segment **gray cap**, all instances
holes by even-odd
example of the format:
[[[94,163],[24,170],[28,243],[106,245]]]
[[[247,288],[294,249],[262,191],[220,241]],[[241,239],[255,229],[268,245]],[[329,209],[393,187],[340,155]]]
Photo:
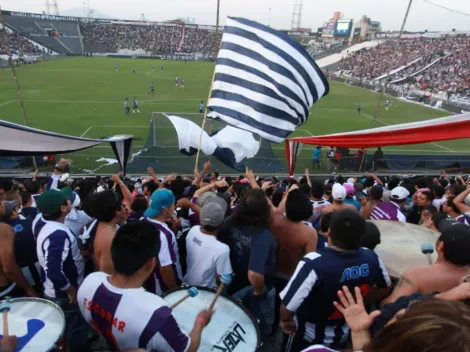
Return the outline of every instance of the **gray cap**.
[[[201,208],[200,215],[200,222],[201,226],[211,226],[217,228],[223,223],[225,217],[225,213],[221,205],[213,202],[206,204]]]
[[[224,210],[224,214],[226,214],[228,206],[228,205],[227,201],[223,198],[219,196],[215,196],[217,197],[211,197],[205,200],[203,204],[203,206],[207,204],[212,203],[219,204],[222,208]]]
[[[3,203],[5,211],[5,215],[9,216],[10,215],[12,214],[14,209],[18,206],[18,201],[16,200],[12,200],[14,201],[3,201]]]
[[[197,199],[196,204],[200,207],[201,207],[205,204],[206,200],[210,198],[214,198],[218,196],[213,192],[207,192],[205,193],[204,193]]]

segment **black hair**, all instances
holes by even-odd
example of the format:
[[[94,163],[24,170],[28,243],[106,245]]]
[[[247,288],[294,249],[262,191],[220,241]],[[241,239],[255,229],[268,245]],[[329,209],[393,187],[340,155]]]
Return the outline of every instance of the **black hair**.
[[[88,179],[88,178],[83,180],[83,184],[84,185],[80,186],[79,195],[80,199],[83,201],[89,196],[93,195],[95,191],[96,187],[96,183],[95,179]]]
[[[140,195],[135,197],[133,202],[131,206],[131,210],[137,212],[143,212],[148,208],[148,204],[147,199],[143,196]]]
[[[456,196],[465,191],[465,186],[461,186],[454,183],[455,184],[450,185],[448,189],[451,194],[455,196]]]
[[[429,205],[424,206],[422,210],[424,211],[425,210],[432,214],[432,215],[436,213],[437,212],[437,208],[431,204],[427,204]]]
[[[209,225],[201,225],[201,229],[202,228],[207,231],[209,232],[213,232],[218,231],[216,230],[220,227],[217,227]],[[222,224],[219,226],[222,226],[223,222]]]
[[[342,210],[334,214],[331,220],[330,229],[330,237],[333,244],[338,247],[345,250],[356,250],[360,247],[360,243],[365,231],[365,220],[357,211],[349,210]]]
[[[378,201],[382,199],[383,195],[383,187],[378,185],[376,185],[372,187],[369,192],[370,199],[373,200]]]
[[[363,237],[362,238],[360,243],[361,247],[364,247],[373,250],[381,243],[381,236],[380,231],[376,225],[374,223],[370,222],[366,222],[365,227],[365,232]]]
[[[293,222],[297,222],[309,220],[313,214],[313,208],[311,203],[307,196],[299,189],[295,189],[288,193],[286,201],[286,217]]]
[[[185,185],[183,180],[180,177],[178,180],[178,178],[174,180],[173,180],[170,185],[170,189],[173,193],[176,199],[180,198],[184,193],[185,189]]]
[[[425,196],[426,197],[428,201],[432,202],[432,201],[434,198],[434,194],[430,191],[423,191],[421,192],[420,193],[420,194]]]
[[[115,192],[109,190],[98,193],[92,204],[91,209],[94,218],[101,222],[109,222],[115,217],[117,212],[121,210],[121,203],[119,198]]]
[[[458,208],[454,202],[455,198],[454,196],[451,196],[447,198],[445,203],[446,203],[448,208],[449,206],[455,213],[460,214],[461,214],[461,212],[459,208]]]
[[[273,206],[278,207],[278,206],[281,202],[283,197],[284,192],[276,190],[273,194],[272,197],[272,202]]]
[[[440,185],[434,185],[433,187],[433,191],[436,198],[440,198],[439,199],[443,197],[445,193],[445,188]]]
[[[396,177],[393,177],[389,180],[388,185],[388,190],[390,190],[390,191],[399,186],[400,182],[400,179]]]
[[[31,194],[29,192],[25,191],[21,192],[20,191],[20,195],[22,200],[22,204],[24,205],[28,203],[31,199]]]
[[[329,212],[327,213],[326,213],[321,216],[320,225],[320,229],[323,233],[327,233],[330,227],[332,217],[334,213],[335,212]]]
[[[301,184],[299,188],[308,198],[309,196],[311,191],[311,187],[306,183],[305,184]]]
[[[315,179],[311,181],[312,186],[311,187],[311,196],[316,199],[322,199],[324,192],[325,188],[323,183],[319,180],[315,180]]]
[[[416,186],[420,189],[426,188],[428,187],[428,183],[425,177],[421,177],[423,178],[419,178],[416,182]]]
[[[217,179],[219,177],[219,173],[217,171],[213,171],[212,174],[214,174],[216,177]]]
[[[365,184],[366,188],[368,188],[373,186],[375,182],[375,179],[372,177],[368,177],[366,180]]]
[[[37,181],[32,181],[26,184],[25,185],[25,189],[31,194],[35,194],[39,192],[41,188],[41,184],[40,182],[36,180]]]
[[[448,219],[448,215],[446,213],[442,212],[436,212],[432,215],[431,219],[433,223],[435,228],[439,230],[439,227],[442,220],[444,220]]]
[[[271,209],[267,198],[263,190],[259,189],[252,189],[245,193],[245,194],[238,204],[237,208],[232,218],[232,222],[234,226],[245,227],[253,227],[259,230],[269,228],[271,217]]]
[[[148,182],[142,187],[147,187],[147,191],[151,194],[159,188],[159,186],[152,180]]]
[[[443,178],[442,178],[438,180],[440,181],[439,182],[441,186],[445,188],[449,185],[449,181],[447,179]]]
[[[465,266],[470,264],[470,258],[468,255],[470,248],[470,239],[466,238],[466,243],[457,237],[462,237],[461,230],[456,230],[460,233],[453,233],[452,226],[446,230],[443,231],[438,240],[438,242],[443,242],[444,246],[443,253],[445,259],[455,265],[460,266]],[[470,237],[469,233],[464,234],[468,237]],[[469,226],[463,225],[467,228]]]
[[[150,259],[158,257],[161,245],[159,231],[152,223],[138,221],[123,225],[116,233],[111,246],[111,255],[114,266],[116,272],[123,275],[131,276],[143,267]]]

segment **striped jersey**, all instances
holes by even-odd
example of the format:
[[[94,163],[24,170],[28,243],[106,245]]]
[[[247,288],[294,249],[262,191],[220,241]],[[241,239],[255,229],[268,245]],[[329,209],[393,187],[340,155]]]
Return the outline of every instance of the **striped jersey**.
[[[324,199],[323,199],[319,201],[310,200],[313,208],[312,224],[316,227],[320,220],[321,213],[323,209],[331,204],[330,202]]]
[[[154,219],[144,217],[140,219],[143,221],[150,222],[159,230],[161,242],[161,248],[158,256],[159,258],[159,262],[155,269],[153,274],[148,278],[144,285],[145,288],[150,292],[161,296],[168,288],[162,278],[160,272],[160,267],[171,266],[173,270],[177,286],[182,284],[183,277],[182,270],[180,263],[178,245],[175,234],[173,232],[168,226],[167,224]]]
[[[373,220],[386,220],[395,221],[406,222],[406,216],[402,213],[399,205],[391,201],[389,202],[384,202],[376,205],[372,211],[370,217]]]
[[[65,291],[71,285],[77,288],[83,280],[84,270],[84,261],[79,249],[77,239],[66,225],[55,221],[46,221],[38,233],[36,241],[36,250],[41,270],[41,278],[45,295],[52,298],[67,298],[67,294]],[[39,218],[36,226],[41,225]]]
[[[95,272],[86,277],[77,294],[77,301],[81,312],[86,321],[96,329],[107,341],[112,350],[122,350],[136,348],[141,348],[149,351],[172,352],[187,351],[190,344],[190,339],[186,333],[181,330],[165,300],[140,288],[126,289],[117,288],[109,283],[107,274],[100,272]]]
[[[345,343],[349,336],[349,328],[340,312],[334,307],[333,302],[338,300],[337,292],[342,286],[346,286],[352,291],[356,286],[360,288],[364,297],[368,295],[373,286],[384,288],[391,286],[390,278],[384,265],[375,252],[362,248],[356,251],[341,251],[331,248],[323,248],[315,252],[309,253],[302,258],[288,284],[280,294],[284,306],[290,311],[296,313],[298,324],[297,334],[307,342],[312,344],[337,345]]]

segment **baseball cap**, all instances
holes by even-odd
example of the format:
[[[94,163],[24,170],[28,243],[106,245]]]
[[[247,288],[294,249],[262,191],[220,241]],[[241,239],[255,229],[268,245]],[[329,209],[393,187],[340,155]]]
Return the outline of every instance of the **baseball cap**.
[[[343,186],[346,190],[346,192],[347,196],[352,197],[355,195],[355,189],[353,185],[349,183],[345,183]]]
[[[442,241],[444,245],[444,257],[451,262],[456,265],[467,265],[470,263],[470,259],[468,257],[468,252],[470,249],[470,226],[458,222],[450,224],[446,229],[441,232],[441,236],[439,237],[439,241]]]
[[[165,189],[159,189],[152,194],[149,201],[149,208],[144,212],[144,216],[150,218],[154,218],[160,215],[163,209],[167,208],[175,203],[175,197],[172,191]]]
[[[407,189],[403,187],[399,186],[400,187],[395,187],[391,192],[390,200],[405,200],[409,195],[409,193]]]
[[[217,197],[213,197],[207,198],[203,204],[204,207],[207,204],[213,203],[218,204],[221,206],[224,211],[224,215],[227,212],[228,204],[226,200],[223,197],[219,196],[215,196]]]
[[[221,205],[216,203],[211,202],[206,204],[201,208],[200,215],[200,222],[201,226],[211,226],[216,228],[220,226],[223,222],[225,217],[225,213]]]
[[[59,190],[64,194],[66,198],[69,198],[73,208],[76,208],[80,205],[81,201],[80,197],[78,195],[75,191],[73,191],[71,187],[65,187]]]
[[[333,199],[340,201],[343,201],[346,197],[347,191],[346,193],[346,188],[342,185],[338,183],[336,184],[334,184],[332,190],[332,195]]]
[[[356,179],[354,178],[348,178],[347,183],[350,184],[354,185],[356,181]]]
[[[14,200],[10,201],[3,201],[3,204],[6,217],[7,216],[11,215],[13,211],[18,205],[18,201],[17,200]]]
[[[197,199],[196,204],[200,207],[202,207],[209,198],[214,198],[218,196],[213,192],[207,192],[205,193],[204,193],[200,196]]]
[[[37,207],[42,214],[47,216],[53,214],[57,213],[65,203],[68,198],[69,200],[71,193],[71,187],[67,187],[59,191],[54,189],[48,190],[44,192],[40,195],[36,201]]]

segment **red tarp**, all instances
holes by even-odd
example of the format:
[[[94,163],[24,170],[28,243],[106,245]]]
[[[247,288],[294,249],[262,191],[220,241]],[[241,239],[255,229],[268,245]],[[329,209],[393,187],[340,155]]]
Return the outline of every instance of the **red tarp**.
[[[365,130],[336,134],[318,136],[293,138],[286,140],[286,156],[288,163],[290,175],[292,175],[294,170],[296,154],[294,151],[298,150],[298,143],[314,145],[355,148],[371,148],[396,145],[402,145],[417,144],[456,139],[470,138],[470,113],[429,120],[403,124],[391,125],[383,127]]]

